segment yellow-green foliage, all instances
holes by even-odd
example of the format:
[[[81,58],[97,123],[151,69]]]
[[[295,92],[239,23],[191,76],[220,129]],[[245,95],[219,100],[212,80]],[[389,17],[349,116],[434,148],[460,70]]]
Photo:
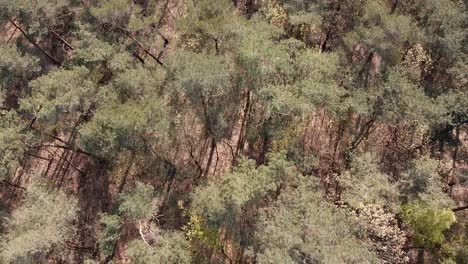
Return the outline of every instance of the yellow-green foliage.
[[[413,238],[414,244],[418,247],[433,248],[441,244],[445,238],[443,232],[450,228],[451,225],[456,222],[455,214],[449,208],[437,208],[417,201],[402,206],[402,216],[404,220],[411,228],[413,232]]]
[[[179,203],[179,208],[183,211],[183,215],[189,218],[189,220],[182,228],[188,241],[192,243],[196,241],[200,241],[205,244],[210,246],[210,247],[219,249],[221,247],[221,243],[219,239],[219,233],[217,229],[208,227],[204,222],[202,217],[194,213],[189,212],[183,205],[182,203]]]
[[[186,238],[191,242],[198,241],[202,242],[202,243],[211,247],[217,249],[221,248],[221,243],[219,239],[219,232],[217,229],[208,227],[204,224],[203,219],[199,216],[195,214],[191,214],[189,217],[189,221],[186,225],[181,228],[185,233]]]
[[[446,234],[447,238],[446,241],[440,248],[441,255],[445,258],[446,261],[455,260],[456,263],[461,263],[468,259],[468,222],[466,216],[460,214],[458,220],[457,218],[457,223],[454,224]]]
[[[288,15],[285,8],[282,5],[279,0],[266,0],[264,4],[264,13],[266,17],[267,20],[271,23],[279,27],[283,28],[287,26],[288,22]]]

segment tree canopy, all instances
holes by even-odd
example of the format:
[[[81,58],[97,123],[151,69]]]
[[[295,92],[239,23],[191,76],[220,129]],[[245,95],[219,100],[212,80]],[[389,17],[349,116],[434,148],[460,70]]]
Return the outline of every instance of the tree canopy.
[[[468,152],[467,1],[457,0],[55,0],[0,0],[0,263],[192,263],[209,264],[300,263],[466,263],[468,235]]]

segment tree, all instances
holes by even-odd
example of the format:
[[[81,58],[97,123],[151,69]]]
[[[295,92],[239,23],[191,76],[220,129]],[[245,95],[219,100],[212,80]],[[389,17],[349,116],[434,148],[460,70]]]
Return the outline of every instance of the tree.
[[[341,198],[344,202],[348,203],[352,208],[362,208],[367,205],[376,205],[386,209],[392,212],[397,212],[399,203],[399,193],[395,184],[390,183],[390,176],[387,175],[381,172],[373,157],[369,152],[362,155],[354,157],[351,163],[351,169],[340,175],[338,180],[342,189]]]
[[[338,209],[324,201],[315,179],[300,177],[294,185],[286,187],[275,202],[261,212],[258,224],[258,230],[255,235],[256,240],[255,249],[257,261],[261,263],[302,263],[306,262],[329,263],[348,263],[352,262],[367,263],[373,263],[377,261],[377,256],[369,250],[369,245],[355,236],[358,231],[352,219],[343,211]]]
[[[155,247],[151,247],[140,240],[131,241],[129,247],[126,251],[126,254],[133,263],[145,264],[158,263],[178,264],[191,263],[191,258],[188,241],[183,236],[180,232],[163,232],[157,240],[159,241]]]
[[[463,72],[466,65],[465,57],[466,51],[463,49],[465,21],[467,16],[466,11],[466,3],[464,4],[460,1],[439,1],[427,0],[421,1],[421,5],[414,5],[407,10],[414,10],[419,21],[423,25],[427,40],[426,44],[429,49],[433,63],[431,69],[424,74],[426,90],[433,96],[440,95],[452,89],[460,89],[466,82],[466,76],[459,73]]]
[[[146,227],[152,230],[143,230],[144,222],[148,222],[153,219],[158,209],[160,202],[155,196],[154,190],[153,186],[141,183],[137,183],[136,187],[130,192],[122,194],[120,197],[119,214],[132,222],[138,222],[140,235],[142,239],[135,239],[129,243],[129,247],[125,253],[133,263],[190,263],[191,258],[188,241],[184,237],[182,233],[177,231],[161,230],[159,226],[155,226],[150,223]],[[107,242],[114,243],[119,238],[120,218],[114,214],[113,216],[106,216],[102,219],[106,222],[106,232],[104,232]],[[151,235],[150,240],[147,239]]]
[[[12,213],[7,222],[7,234],[3,237],[1,245],[1,256],[3,260],[9,263],[26,263],[33,260],[38,255],[46,255],[51,249],[56,248],[64,249],[68,240],[73,233],[72,222],[75,219],[77,211],[77,202],[73,197],[69,197],[59,191],[52,190],[44,183],[35,183],[28,187],[24,203]]]
[[[110,61],[117,56],[120,58],[119,63],[124,64],[132,60],[124,57],[129,55],[125,51],[120,53],[120,56],[116,55],[118,54],[117,48],[110,43],[105,41],[96,34],[89,25],[85,24],[80,26],[79,30],[76,33],[77,39],[73,44],[74,49],[71,55],[71,60],[73,64],[86,66],[90,69],[94,68],[97,72],[106,70],[106,68],[102,67],[105,62]]]
[[[410,225],[413,233],[413,240],[416,246],[430,249],[442,243],[445,238],[443,234],[452,224],[456,222],[456,218],[451,209],[454,203],[442,189],[442,183],[439,175],[437,172],[437,161],[427,157],[423,157],[413,161],[408,171],[405,176],[409,179],[409,184],[405,189],[408,202],[402,206],[402,214],[404,221]]]
[[[426,156],[411,161],[409,168],[403,176],[403,181],[405,184],[403,189],[403,193],[409,201],[419,200],[425,203],[438,208],[451,208],[453,205],[453,201],[443,190],[442,179],[438,172],[438,163],[437,161]]]
[[[410,122],[429,123],[431,119],[437,116],[437,106],[433,104],[431,98],[426,95],[422,87],[416,84],[408,78],[406,73],[400,70],[394,69],[388,73],[388,78],[383,85],[381,96],[381,104],[380,108],[382,112],[382,118],[388,121],[397,123],[404,120]]]
[[[38,123],[51,126],[70,122],[73,124],[79,121],[83,116],[87,115],[97,100],[97,87],[93,81],[89,78],[90,72],[86,67],[75,67],[70,69],[57,69],[30,82],[31,91],[31,95],[21,101],[21,108],[35,115],[37,119]]]
[[[443,232],[449,229],[452,224],[456,222],[456,218],[453,212],[449,209],[444,208],[442,209],[435,207],[416,201],[411,203],[407,204],[402,207],[402,216],[405,222],[410,225],[413,231],[413,241],[416,246],[430,249],[442,243],[445,239]]]
[[[222,180],[211,180],[204,185],[197,188],[192,195],[192,201],[190,213],[191,218],[199,219],[201,228],[201,232],[206,233],[206,239],[202,236],[202,243],[206,243],[208,247],[214,249],[219,253],[225,255],[224,247],[231,243],[240,247],[240,251],[241,257],[246,249],[252,245],[253,227],[256,211],[263,206],[264,202],[274,200],[276,195],[281,192],[284,184],[286,184],[298,174],[292,163],[285,160],[283,155],[272,155],[269,161],[266,165],[256,166],[254,161],[245,159],[241,160],[239,164],[232,172],[225,174]],[[218,240],[214,240],[211,236],[213,232],[218,235]]]
[[[107,214],[100,214],[100,224],[104,227],[99,231],[98,235],[99,251],[105,258],[110,257],[114,254],[115,248],[115,244],[120,238],[121,233],[121,229],[123,224],[120,216]]]
[[[12,1],[0,1],[1,10],[0,15],[0,19],[7,21],[15,27],[15,32],[21,32],[21,37],[16,45],[31,54],[41,58],[44,63],[51,63],[50,66],[62,66],[67,50],[58,43],[67,42],[62,36],[69,34],[74,25],[74,14],[73,9],[76,5],[76,1],[63,0],[52,2],[44,0],[29,2],[16,0]],[[39,43],[36,38],[41,38],[49,40],[45,43]]]
[[[225,175],[222,181],[213,181],[195,191],[192,204],[192,213],[202,219],[202,224],[208,225],[200,232],[207,232],[206,228],[216,228],[223,237],[232,241],[222,242],[221,251],[225,243],[240,243],[241,248],[247,249],[244,254],[245,258],[252,257],[263,263],[294,263],[306,260],[321,261],[328,263],[344,261],[357,261],[372,262],[376,257],[370,250],[370,246],[354,235],[359,229],[353,229],[353,223],[349,220],[345,210],[338,209],[324,200],[315,179],[299,176],[294,165],[287,161],[280,155],[272,155],[266,165],[255,168],[253,161],[243,160],[233,172]],[[256,210],[262,212],[257,217]],[[339,246],[335,241],[340,240]],[[257,227],[251,230],[252,225]],[[317,252],[328,252],[323,254]]]
[[[282,184],[288,182],[291,178],[295,177],[297,172],[292,164],[284,159],[283,155],[273,155],[266,165],[256,167],[255,162],[251,160],[244,159],[240,161],[238,166],[232,172],[225,174],[221,181],[211,180],[205,185],[198,188],[194,191],[192,199],[192,213],[203,217],[209,225],[218,228],[224,224],[234,220],[238,217],[237,215],[242,213],[242,208],[249,204],[260,204],[263,199],[267,199],[276,192],[280,191]]]
[[[21,161],[25,154],[26,148],[26,144],[31,135],[27,129],[28,125],[24,122],[23,122],[15,111],[11,110],[12,111],[1,111],[0,114],[0,179],[8,178],[13,176]]]
[[[228,62],[214,55],[206,55],[189,52],[179,54],[173,58],[174,62],[172,69],[168,74],[174,88],[174,92],[180,96],[186,96],[190,102],[204,126],[207,136],[212,137],[214,141],[219,141],[226,133],[226,129],[228,125],[227,115],[229,114],[229,105],[223,104],[223,100],[236,91],[231,88],[230,77],[230,71]]]
[[[158,200],[154,196],[154,188],[150,185],[146,185],[142,183],[137,183],[135,189],[131,192],[120,195],[121,202],[119,207],[119,211],[126,216],[132,221],[145,220],[151,219],[156,212],[156,210],[158,207]]]
[[[220,141],[228,137],[235,121],[233,117],[235,116],[238,99],[238,91],[231,81],[231,69],[229,61],[219,56],[207,54],[200,54],[193,52],[182,52],[173,57],[169,67],[168,78],[169,86],[171,89],[170,93],[175,101],[179,101],[181,106],[176,109],[175,114],[178,115],[191,116],[186,126],[191,126],[193,130],[202,127],[201,136],[209,142],[208,159],[204,168],[199,167],[199,177],[203,175],[206,176],[210,171],[214,158],[215,151]],[[179,119],[179,123],[183,124],[184,119]]]
[[[9,109],[18,107],[18,100],[26,91],[27,81],[31,79],[39,70],[37,59],[32,56],[26,54],[22,54],[14,45],[1,43],[0,46],[0,92],[4,96],[0,96],[0,104],[2,109]]]
[[[229,39],[229,31],[225,29],[229,28],[229,23],[237,20],[238,18],[234,15],[232,1],[226,0],[214,1],[216,0],[203,0],[201,1],[187,1],[186,7],[187,11],[185,15],[178,23],[178,27],[177,27],[181,34],[184,47],[190,50],[198,52],[204,51],[210,54],[219,54],[230,44],[225,40]]]
[[[356,27],[345,36],[345,41],[346,45],[349,49],[364,48],[367,55],[363,67],[367,67],[373,56],[377,54],[382,57],[385,63],[389,66],[398,64],[401,60],[403,54],[406,49],[406,45],[418,42],[422,37],[418,27],[415,27],[411,17],[391,12],[388,5],[383,1],[365,1],[363,8],[363,15],[357,19]],[[392,45],[388,44],[388,40],[392,40]]]
[[[126,0],[107,0],[105,1],[101,1],[97,2],[97,5],[91,8],[91,14],[94,16],[99,18],[102,22],[107,23],[116,23],[117,25],[124,26],[127,24],[132,15],[141,12],[141,8],[133,2]]]
[[[81,136],[80,141],[81,145],[87,150],[103,158],[108,158],[113,156],[123,150],[127,149],[135,153],[139,151],[143,151],[149,148],[148,142],[157,142],[165,137],[166,130],[168,125],[165,116],[165,109],[163,103],[157,98],[146,98],[139,102],[131,101],[123,104],[111,97],[108,101],[108,103],[97,109],[91,121],[79,127],[79,131]]]
[[[382,173],[374,157],[369,153],[363,153],[365,154],[353,156],[350,166],[350,169],[339,176],[338,180],[341,192],[340,196],[341,200],[349,206],[351,210],[355,212],[358,224],[364,231],[365,236],[372,242],[372,249],[383,263],[407,263],[408,259],[404,250],[406,242],[406,234],[398,225],[396,213],[398,213],[400,204],[400,194],[396,184],[392,183],[389,175]]]
[[[466,241],[465,192],[466,129],[468,124],[466,33],[466,1],[456,0],[142,0],[0,0],[0,181],[1,213],[8,220],[0,230],[0,263],[108,263],[113,262],[158,263],[407,263],[413,247],[419,249],[419,257],[430,254],[433,262],[450,263],[463,261]],[[32,184],[48,179],[52,179],[51,185]],[[79,207],[73,196],[79,197]]]

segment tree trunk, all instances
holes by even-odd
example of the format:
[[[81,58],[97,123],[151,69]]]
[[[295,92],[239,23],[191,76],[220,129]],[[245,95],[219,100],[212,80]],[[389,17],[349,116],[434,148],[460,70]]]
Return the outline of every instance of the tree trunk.
[[[251,94],[250,89],[247,93],[246,97],[246,101],[243,113],[243,117],[239,134],[239,138],[238,143],[236,147],[236,151],[235,152],[236,156],[243,153],[244,146],[245,142],[245,133],[247,121],[250,110]],[[234,159],[236,158],[235,156]]]
[[[118,193],[122,193],[122,192],[124,188],[129,174],[134,162],[135,155],[132,153],[130,153],[130,159],[127,167],[124,173],[122,181],[119,186],[118,191]]]
[[[417,264],[424,264],[425,262],[424,254],[425,255],[424,249],[418,249],[417,260]]]
[[[217,147],[216,142],[214,138],[213,137],[211,141],[210,152],[209,157],[207,163],[204,173],[205,178],[208,175],[213,159],[216,148]]]

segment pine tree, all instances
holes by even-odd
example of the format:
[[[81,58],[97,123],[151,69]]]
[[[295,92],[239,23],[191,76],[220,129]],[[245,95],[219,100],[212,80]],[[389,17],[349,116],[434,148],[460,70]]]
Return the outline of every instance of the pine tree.
[[[442,243],[445,238],[443,234],[452,224],[456,222],[456,218],[451,209],[454,203],[452,199],[442,190],[442,183],[440,175],[437,172],[437,161],[426,157],[413,161],[409,170],[406,174],[410,184],[406,187],[406,192],[408,203],[402,205],[402,212],[403,218],[411,227],[413,234],[413,240],[416,246],[427,248],[432,248]]]
[[[119,211],[133,221],[144,220],[151,219],[154,214],[155,214],[158,207],[158,200],[154,196],[154,188],[150,185],[146,185],[141,183],[137,183],[137,185],[133,191],[128,193],[122,194],[120,198],[122,200],[119,207]]]
[[[337,263],[357,262],[362,263],[373,263],[377,260],[377,256],[369,250],[369,245],[354,235],[358,231],[352,219],[345,212],[335,208],[323,200],[322,194],[318,189],[318,183],[312,178],[301,178],[295,185],[286,187],[281,193],[276,202],[261,212],[258,225],[258,230],[255,235],[257,242],[255,247],[257,261],[264,263],[299,263],[304,262]]]
[[[77,202],[73,197],[69,197],[59,191],[51,190],[50,187],[43,183],[35,183],[28,188],[25,201],[19,208],[13,211],[7,222],[7,234],[2,238],[1,251],[1,256],[3,260],[9,263],[27,263],[34,260],[37,256],[46,256],[49,251],[55,248],[62,250],[66,248],[66,244],[73,234],[72,221],[75,219],[77,211]]]
[[[466,2],[459,0],[183,0],[64,0],[48,1],[0,0],[0,197],[5,223],[0,231],[0,263],[108,263],[113,262],[164,263],[407,263],[413,247],[436,263],[462,263],[466,257],[466,223],[464,199],[467,113]]]
[[[367,153],[361,156],[354,157],[352,162],[350,171],[348,171],[339,176],[339,181],[341,189],[341,199],[354,208],[360,208],[369,205],[377,205],[390,211],[395,212],[398,210],[399,202],[399,193],[396,185],[390,182],[390,176],[381,172],[370,153]]]
[[[131,241],[127,250],[126,254],[133,263],[149,264],[151,263],[186,264],[191,263],[191,257],[188,243],[181,233],[173,232],[163,232],[159,238],[159,241],[155,247],[151,247],[140,240]]]
[[[14,176],[16,170],[21,163],[27,149],[26,145],[31,136],[28,130],[28,124],[22,121],[19,116],[15,111],[11,110],[12,111],[1,111],[0,114],[0,180]]]

